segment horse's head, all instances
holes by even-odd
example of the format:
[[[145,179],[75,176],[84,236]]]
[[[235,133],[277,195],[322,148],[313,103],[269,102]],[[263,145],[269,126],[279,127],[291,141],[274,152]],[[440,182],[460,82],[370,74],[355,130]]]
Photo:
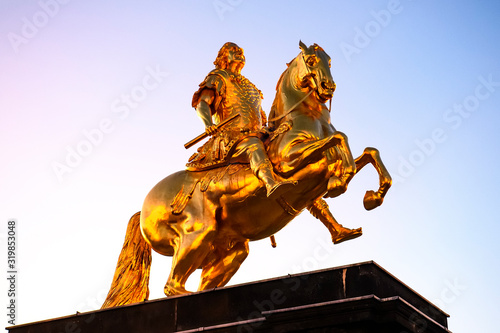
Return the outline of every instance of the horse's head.
[[[313,112],[317,115],[325,108],[324,103],[331,99],[336,88],[330,70],[330,66],[331,62],[330,58],[321,47],[316,44],[307,47],[301,40],[299,44],[301,53],[290,62],[278,81],[276,88],[277,92],[270,112],[269,121],[270,127],[276,127],[293,111],[299,109],[309,112]]]
[[[299,83],[302,88],[308,87],[316,92],[316,96],[321,103],[324,103],[333,97],[336,86],[331,74],[330,68],[331,64],[331,59],[321,47],[316,44],[314,44],[308,47],[300,40],[299,45],[302,52],[295,58],[295,63],[297,67]]]

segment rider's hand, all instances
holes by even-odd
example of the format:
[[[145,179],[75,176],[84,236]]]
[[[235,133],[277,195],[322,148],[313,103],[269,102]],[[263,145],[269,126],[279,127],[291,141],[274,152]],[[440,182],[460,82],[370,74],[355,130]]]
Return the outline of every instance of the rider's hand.
[[[207,127],[206,127],[205,131],[208,135],[212,136],[213,135],[217,132],[217,128],[216,125],[212,125]]]
[[[259,129],[259,132],[264,135],[268,135],[272,133],[272,131],[269,127],[265,126],[264,126]]]

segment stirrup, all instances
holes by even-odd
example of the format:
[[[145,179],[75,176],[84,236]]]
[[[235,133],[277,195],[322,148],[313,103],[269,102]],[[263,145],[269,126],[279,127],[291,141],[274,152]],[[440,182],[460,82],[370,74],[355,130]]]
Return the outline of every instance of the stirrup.
[[[268,186],[266,183],[267,197],[270,197],[277,189],[283,185],[287,185],[290,184],[295,186],[297,183],[297,181],[291,180],[283,180],[285,181],[278,182],[272,186]]]
[[[362,228],[352,229],[342,228],[344,229],[340,232],[334,237],[332,237],[332,240],[334,244],[338,244],[345,241],[354,239],[361,236],[362,234]]]

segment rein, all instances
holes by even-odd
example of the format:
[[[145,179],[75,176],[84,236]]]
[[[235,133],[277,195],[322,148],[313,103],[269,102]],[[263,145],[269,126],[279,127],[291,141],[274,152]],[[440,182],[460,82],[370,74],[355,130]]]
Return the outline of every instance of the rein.
[[[301,103],[308,97],[310,96],[310,95],[314,90],[311,89],[308,94],[307,94],[298,102],[291,107],[283,114],[279,116],[268,119],[268,122],[275,121],[283,118],[288,115]]]
[[[315,89],[311,89],[308,94],[307,94],[298,102],[291,107],[284,113],[281,115],[280,116],[269,119],[268,118],[268,122],[273,121],[279,120],[285,117],[291,113],[294,109],[308,97],[310,96],[310,95],[314,90]],[[313,75],[310,71],[306,63],[303,53],[301,53],[301,57],[303,61],[305,67],[308,74],[305,76],[309,75]]]

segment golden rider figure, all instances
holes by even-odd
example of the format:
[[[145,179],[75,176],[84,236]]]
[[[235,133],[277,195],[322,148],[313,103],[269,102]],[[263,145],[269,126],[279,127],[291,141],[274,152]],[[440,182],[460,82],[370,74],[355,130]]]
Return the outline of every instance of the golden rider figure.
[[[294,183],[293,182],[280,180],[274,172],[261,138],[267,121],[265,113],[261,106],[262,93],[245,77],[241,75],[241,71],[245,64],[245,57],[242,49],[234,43],[228,42],[222,46],[214,63],[216,68],[209,73],[193,96],[192,105],[205,125],[206,131],[212,137],[188,160],[187,169],[191,171],[197,171],[206,170],[225,165],[230,161],[234,163],[249,163],[254,175],[265,184],[268,197],[281,185]],[[216,125],[228,118],[238,114],[240,115],[217,131]]]
[[[263,143],[266,117],[261,107],[262,93],[240,73],[246,61],[242,49],[233,43],[225,43],[214,62],[216,68],[209,73],[194,95],[192,104],[207,130],[186,144],[187,149],[207,136],[211,137],[189,160],[186,170],[169,175],[152,188],[145,199],[141,211],[133,215],[130,221],[111,287],[103,308],[141,302],[147,299],[152,249],[161,254],[173,257],[171,271],[164,289],[166,296],[186,294],[185,284],[193,272],[202,267],[198,290],[209,290],[225,286],[249,254],[248,242],[272,236],[306,208],[327,227],[335,244],[361,236],[363,230],[345,228],[335,220],[323,196],[334,197],[344,193],[350,180],[367,164],[373,165],[379,176],[379,190],[367,191],[363,200],[365,208],[369,210],[381,205],[392,181],[377,149],[368,146],[356,160],[352,155],[345,135],[331,125],[330,112],[324,103],[332,98],[335,86],[330,69],[330,58],[317,43],[308,47],[300,41],[301,52],[288,65],[278,82],[276,96],[272,111],[274,122],[282,118],[267,149]],[[275,175],[267,151],[275,164],[283,162]],[[293,174],[297,186],[283,179],[287,174]],[[264,196],[263,183],[269,195],[273,192],[272,199]],[[275,193],[276,187],[284,193]]]

